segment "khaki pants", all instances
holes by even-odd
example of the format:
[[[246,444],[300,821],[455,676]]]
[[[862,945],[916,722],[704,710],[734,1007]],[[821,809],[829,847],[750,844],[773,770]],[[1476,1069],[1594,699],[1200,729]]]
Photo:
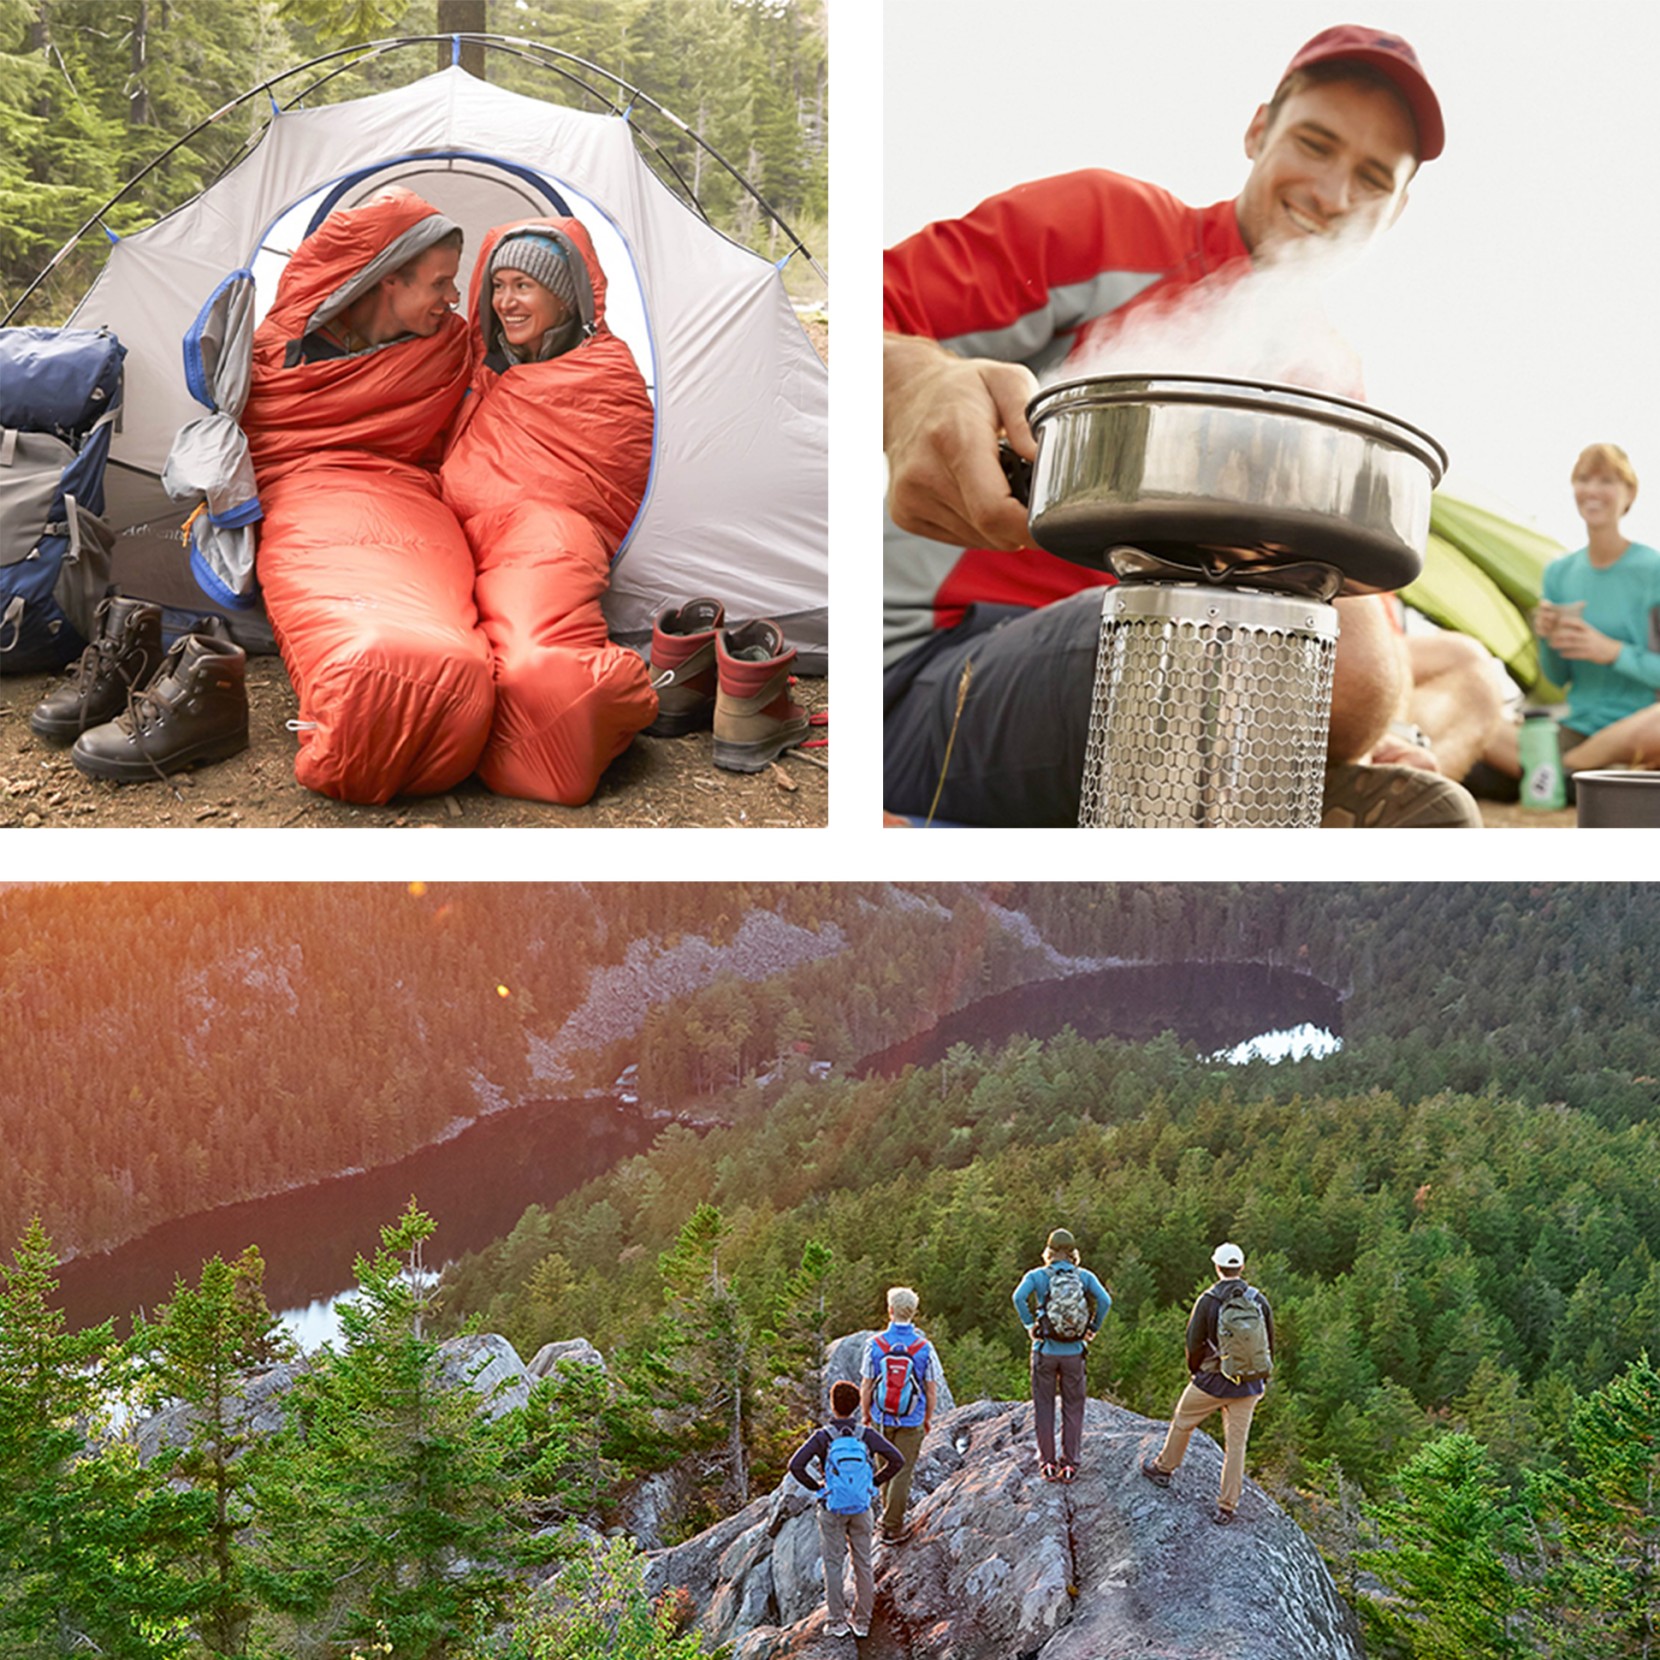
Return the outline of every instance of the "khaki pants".
[[[921,1424],[908,1427],[888,1427],[878,1420],[876,1426],[880,1433],[896,1447],[906,1460],[904,1467],[882,1487],[881,1527],[884,1534],[891,1535],[901,1533],[916,1462],[924,1439],[924,1430]]]
[[[1261,1396],[1215,1397],[1190,1382],[1177,1401],[1164,1445],[1153,1463],[1165,1473],[1172,1473],[1181,1465],[1193,1430],[1213,1411],[1222,1411],[1225,1451],[1218,1506],[1231,1514],[1237,1509],[1241,1497],[1246,1449],[1253,1412]]]
[[[847,1622],[844,1582],[844,1557],[851,1556],[854,1576],[854,1604],[852,1623],[861,1629],[869,1627],[874,1605],[874,1582],[872,1562],[873,1534],[873,1514],[868,1510],[848,1515],[834,1514],[821,1504],[817,1512],[823,1566],[828,1624],[833,1627]]]

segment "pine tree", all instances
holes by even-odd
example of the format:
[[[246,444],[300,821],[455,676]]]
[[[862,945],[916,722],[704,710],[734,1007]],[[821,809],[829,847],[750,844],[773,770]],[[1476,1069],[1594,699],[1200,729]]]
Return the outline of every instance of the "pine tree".
[[[1480,1444],[1466,1434],[1451,1434],[1438,1439],[1409,1460],[1396,1475],[1397,1497],[1364,1507],[1382,1537],[1379,1549],[1358,1553],[1358,1566],[1378,1576],[1391,1598],[1362,1605],[1368,1619],[1416,1660],[1508,1660],[1530,1652],[1519,1626],[1530,1597],[1510,1563],[1522,1552],[1526,1538],[1526,1513],[1504,1488]]]
[[[163,1565],[196,1519],[188,1500],[149,1481],[129,1447],[117,1444],[92,1454],[86,1428],[103,1414],[103,1362],[113,1343],[110,1323],[73,1334],[52,1302],[58,1257],[37,1218],[27,1230],[9,1265],[0,1266],[0,1652],[12,1660],[93,1652],[135,1660],[169,1660],[186,1652],[191,1589]]]
[[[261,1253],[251,1246],[231,1265],[216,1256],[204,1264],[195,1289],[178,1280],[172,1301],[162,1307],[153,1325],[139,1319],[127,1349],[143,1370],[142,1394],[151,1412],[177,1405],[188,1411],[186,1441],[156,1458],[153,1473],[205,1496],[210,1506],[203,1531],[185,1556],[198,1588],[193,1623],[203,1647],[215,1655],[238,1656],[245,1654],[254,1608],[245,1586],[245,1549],[240,1537],[252,1519],[245,1492],[266,1442],[248,1431],[241,1406],[247,1373],[277,1360],[284,1351],[278,1320],[265,1302]]]
[[[357,1260],[358,1291],[340,1306],[342,1347],[321,1352],[295,1392],[290,1420],[253,1487],[260,1557],[248,1577],[269,1605],[294,1616],[298,1651],[318,1654],[347,1641],[389,1640],[400,1660],[452,1655],[466,1630],[504,1609],[514,1586],[508,1570],[520,1556],[525,1518],[503,1467],[506,1449],[470,1389],[445,1387],[437,1378],[438,1343],[426,1333],[435,1288],[423,1254],[435,1224],[411,1202],[401,1219],[381,1230],[381,1246],[373,1258]]]
[[[1601,1660],[1618,1656],[1648,1656],[1660,1651],[1660,1376],[1645,1355],[1608,1384],[1578,1404],[1571,1425],[1572,1469],[1538,1482],[1554,1554],[1546,1591],[1552,1610],[1552,1654],[1567,1660]]]

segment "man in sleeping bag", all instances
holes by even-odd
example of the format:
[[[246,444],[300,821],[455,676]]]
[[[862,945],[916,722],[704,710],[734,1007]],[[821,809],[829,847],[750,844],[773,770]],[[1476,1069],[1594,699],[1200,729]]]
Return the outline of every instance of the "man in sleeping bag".
[[[268,614],[299,700],[297,779],[309,788],[346,801],[380,803],[396,795],[444,792],[473,773],[490,733],[495,700],[491,654],[473,603],[473,560],[455,517],[440,498],[435,468],[470,369],[467,328],[454,309],[462,231],[412,192],[393,188],[354,208],[335,211],[298,247],[282,275],[272,307],[256,331],[251,392],[243,417],[265,514],[256,566]]]
[[[612,561],[638,510],[649,478],[654,410],[629,347],[605,326],[606,280],[587,232],[577,220],[560,218],[520,222],[487,232],[474,270],[468,309],[476,327],[472,386],[459,414],[441,473],[442,494],[464,527],[475,566],[474,596],[494,667],[496,712],[477,771],[489,788],[499,793],[578,806],[591,797],[605,768],[658,713],[649,672],[637,654],[611,643],[601,607]]]

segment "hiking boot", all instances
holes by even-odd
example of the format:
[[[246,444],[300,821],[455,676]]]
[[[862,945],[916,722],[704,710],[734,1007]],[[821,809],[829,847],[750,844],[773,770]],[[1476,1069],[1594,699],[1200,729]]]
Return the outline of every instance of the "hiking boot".
[[[1234,1511],[1218,1507],[1214,1513],[1212,1520],[1218,1525],[1232,1525],[1237,1519]]]
[[[33,710],[28,723],[34,734],[54,744],[70,744],[85,730],[108,722],[126,708],[129,694],[143,689],[156,672],[163,659],[161,611],[158,605],[110,594],[98,603],[94,636],[63,681]]]
[[[862,1640],[867,1639],[870,1634],[870,1628],[868,1624],[862,1625],[856,1623],[851,1626],[851,1634],[855,1639]]]
[[[846,1621],[826,1626],[825,1635],[832,1638],[848,1637],[853,1635],[852,1627]]]
[[[654,683],[666,673],[670,678],[658,685],[659,715],[643,730],[647,736],[674,737],[712,725],[717,691],[716,637],[724,622],[724,605],[712,598],[696,598],[655,618],[649,660]]]
[[[1474,799],[1459,785],[1437,773],[1405,765],[1350,763],[1326,768],[1321,828],[1461,827],[1481,828],[1482,820]]]
[[[1142,1460],[1140,1467],[1140,1473],[1159,1487],[1168,1489],[1171,1484],[1172,1474],[1163,1470],[1152,1458]]]
[[[231,640],[223,620],[212,617],[196,632],[180,636],[169,651],[149,687],[132,695],[124,714],[79,736],[70,756],[77,769],[90,776],[123,781],[141,781],[160,777],[199,762],[221,761],[249,747],[245,651]]]
[[[811,727],[805,710],[789,697],[790,669],[796,658],[795,648],[786,648],[781,628],[771,620],[756,620],[733,630],[718,630],[716,640],[718,686],[714,716],[714,763],[721,768],[743,772],[758,772],[785,750],[803,741]]]

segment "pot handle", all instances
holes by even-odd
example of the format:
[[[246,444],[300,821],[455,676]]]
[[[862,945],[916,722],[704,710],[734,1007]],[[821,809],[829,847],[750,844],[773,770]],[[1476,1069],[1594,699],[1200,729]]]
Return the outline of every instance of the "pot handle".
[[[1033,463],[1020,456],[1006,438],[999,438],[999,462],[1008,482],[1011,495],[1021,506],[1029,508]]]

